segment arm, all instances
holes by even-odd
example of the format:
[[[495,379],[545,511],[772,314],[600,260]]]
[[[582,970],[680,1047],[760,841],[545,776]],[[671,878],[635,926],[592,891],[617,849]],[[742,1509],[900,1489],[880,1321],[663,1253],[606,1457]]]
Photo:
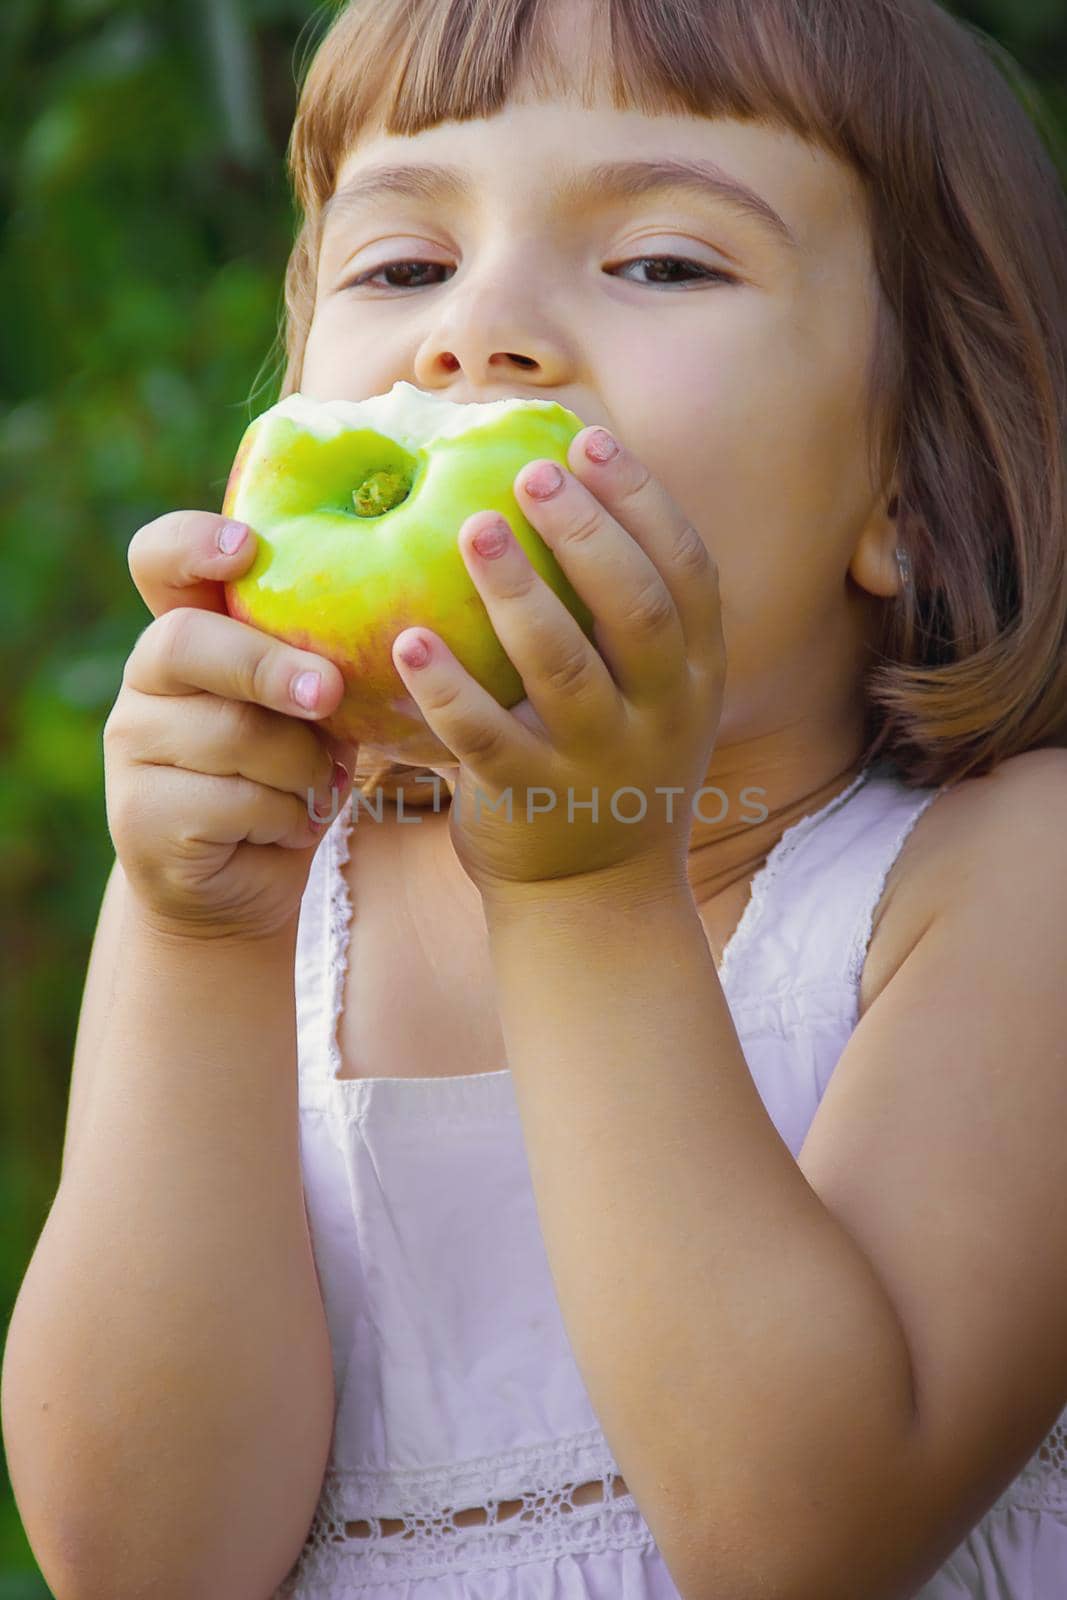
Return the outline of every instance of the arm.
[[[78,1141],[69,1140],[59,1189],[16,1300],[3,1359],[3,1424],[8,1463],[19,1511],[42,1570],[61,1600],[123,1600],[136,1595],[254,1600],[272,1589],[295,1559],[313,1515],[329,1449],[334,1406],[332,1357],[303,1208],[295,1085],[296,1048],[292,934],[248,944],[169,939],[142,924],[117,866],[119,897],[101,923],[80,1024],[72,1107],[80,1086]]]
[[[606,1437],[683,1596],[779,1594],[773,1584],[815,1517],[857,1496],[884,1501],[888,1487],[871,1462],[904,1462],[915,1434],[911,1366],[900,1320],[869,1260],[812,1189],[769,1118],[747,1068],[694,902],[688,891],[604,893],[575,880],[485,905],[499,1005],[545,1244],[569,1338]]]

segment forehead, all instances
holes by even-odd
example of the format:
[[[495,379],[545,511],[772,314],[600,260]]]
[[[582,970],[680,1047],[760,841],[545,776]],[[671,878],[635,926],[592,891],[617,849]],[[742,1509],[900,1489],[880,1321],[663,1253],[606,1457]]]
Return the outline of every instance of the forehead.
[[[489,203],[519,200],[531,213],[573,200],[584,174],[611,166],[674,162],[721,174],[726,190],[732,181],[762,202],[771,216],[780,216],[802,251],[811,251],[835,234],[864,233],[865,209],[862,188],[856,174],[838,158],[784,127],[729,117],[711,118],[675,113],[648,114],[616,107],[601,97],[588,104],[576,95],[545,99],[526,88],[490,117],[444,122],[411,136],[386,134],[380,127],[365,129],[357,145],[348,152],[338,169],[334,195],[381,167],[440,165],[456,169],[472,191]],[[347,209],[339,204],[335,217]]]
[[[728,105],[705,116],[663,103],[664,91],[631,62],[626,79],[641,108],[616,104],[615,61],[611,50],[612,16],[619,0],[545,0],[532,8],[531,28],[516,52],[506,98],[498,110],[463,120],[444,120],[412,134],[388,134],[381,120],[363,123],[334,173],[333,196],[358,174],[384,164],[443,164],[460,171],[473,200],[488,214],[517,217],[534,227],[566,222],[584,206],[591,214],[596,197],[583,191],[582,181],[596,168],[624,162],[668,160],[708,164],[758,198],[796,240],[795,249],[778,239],[779,255],[820,275],[828,262],[832,272],[871,269],[869,198],[857,171],[839,155],[797,129],[811,126],[810,115],[783,105],[780,116],[772,93],[759,117],[738,115]],[[343,220],[362,213],[341,203],[329,233],[344,233]],[[740,68],[737,89],[742,98],[760,95]],[[616,197],[605,190],[605,206]]]

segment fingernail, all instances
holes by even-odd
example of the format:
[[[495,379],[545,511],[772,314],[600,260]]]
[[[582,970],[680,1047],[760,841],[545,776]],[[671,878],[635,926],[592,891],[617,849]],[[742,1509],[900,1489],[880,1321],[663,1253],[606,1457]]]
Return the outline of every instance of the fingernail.
[[[321,686],[321,677],[317,672],[307,671],[297,676],[293,681],[291,687],[291,692],[295,701],[304,708],[310,710],[316,707]]]
[[[430,655],[430,648],[427,642],[420,636],[416,635],[402,645],[398,647],[398,653],[403,661],[411,668],[419,668],[425,665]]]
[[[546,499],[558,492],[562,487],[564,480],[559,468],[548,462],[542,462],[532,469],[522,481],[522,488],[533,498]]]
[[[226,521],[220,529],[217,538],[218,549],[225,555],[232,555],[242,546],[250,530],[247,525],[233,521]]]
[[[611,434],[603,428],[597,428],[588,437],[585,443],[585,453],[590,460],[596,463],[604,463],[610,460],[619,453],[619,446]]]
[[[503,519],[498,518],[482,528],[471,540],[479,555],[486,559],[492,559],[502,554],[507,547],[509,540],[509,530]]]
[[[348,770],[344,764],[335,760],[331,782],[331,786],[339,791],[343,791],[347,787],[349,779],[349,774]]]

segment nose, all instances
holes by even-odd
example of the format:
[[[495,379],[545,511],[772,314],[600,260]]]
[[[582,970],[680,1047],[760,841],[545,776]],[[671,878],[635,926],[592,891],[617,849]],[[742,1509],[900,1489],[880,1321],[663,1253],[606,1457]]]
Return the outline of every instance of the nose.
[[[490,281],[473,273],[465,284],[444,286],[439,310],[420,343],[413,366],[416,385],[429,390],[443,386],[458,373],[472,390],[514,379],[520,372],[525,384],[558,388],[573,382],[575,357],[566,329],[554,318],[550,318],[531,286],[528,268],[525,279],[513,266]]]
[[[511,363],[527,369],[536,368],[538,364],[535,358],[515,352],[504,352],[491,355],[489,359],[489,365]],[[443,351],[439,358],[442,367],[448,371],[455,371],[460,369],[463,364],[459,358],[451,351]]]

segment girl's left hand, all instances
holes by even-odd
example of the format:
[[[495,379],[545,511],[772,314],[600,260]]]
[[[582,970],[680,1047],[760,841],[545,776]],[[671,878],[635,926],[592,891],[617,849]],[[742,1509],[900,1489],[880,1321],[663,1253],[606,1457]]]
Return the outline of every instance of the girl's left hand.
[[[692,798],[703,783],[718,732],[726,668],[716,567],[701,537],[650,473],[623,447],[606,463],[591,458],[584,447],[602,442],[606,430],[594,427],[580,431],[568,450],[569,474],[544,460],[527,464],[514,480],[518,503],[594,616],[595,649],[560,600],[535,572],[505,519],[492,512],[476,512],[460,528],[460,548],[500,642],[520,675],[528,697],[507,711],[469,675],[438,635],[425,628],[403,630],[393,643],[394,663],[430,728],[460,762],[450,815],[450,833],[458,858],[485,899],[524,886],[598,874],[686,884]],[[506,536],[502,552],[491,560],[479,554],[474,539],[499,530]],[[431,647],[424,666],[412,667],[400,652],[419,637]],[[553,468],[561,481],[554,493],[550,487]]]

